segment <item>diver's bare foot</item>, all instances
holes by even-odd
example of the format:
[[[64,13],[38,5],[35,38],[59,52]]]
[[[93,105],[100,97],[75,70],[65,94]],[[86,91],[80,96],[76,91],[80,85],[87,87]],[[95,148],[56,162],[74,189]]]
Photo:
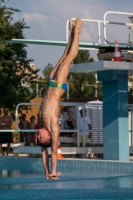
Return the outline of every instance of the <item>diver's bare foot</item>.
[[[53,180],[59,180],[59,179],[56,175],[52,174],[48,174],[50,175],[48,177]]]
[[[70,31],[72,31],[74,27],[73,22],[72,24],[72,19],[70,17],[69,22],[69,27]]]
[[[74,27],[71,17],[69,20],[69,28],[71,33],[75,33],[74,32],[75,25]]]
[[[79,34],[81,33],[82,23],[82,22],[81,18],[76,18],[75,27],[75,32]]]
[[[47,180],[50,179],[49,176],[49,174],[46,174],[46,178]]]

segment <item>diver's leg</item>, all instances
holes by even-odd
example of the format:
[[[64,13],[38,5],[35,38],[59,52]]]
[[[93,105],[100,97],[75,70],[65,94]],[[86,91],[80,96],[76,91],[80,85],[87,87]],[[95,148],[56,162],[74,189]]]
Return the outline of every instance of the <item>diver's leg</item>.
[[[78,53],[79,45],[79,34],[81,33],[82,21],[80,18],[77,18],[75,23],[74,36],[70,51],[69,50],[69,54],[68,54],[71,60],[71,62],[74,60]]]
[[[53,78],[55,73],[59,66],[68,54],[71,48],[72,43],[74,34],[74,25],[72,23],[72,19],[70,19],[69,22],[70,35],[69,40],[65,49],[63,56],[61,57],[56,65],[52,70],[50,74],[49,78]]]
[[[81,33],[82,21],[80,18],[77,18],[75,23],[74,36],[70,51],[69,50],[69,54],[66,57],[62,62],[59,67],[56,71],[54,76],[56,81],[58,82],[65,83],[69,73],[71,64],[73,60],[74,60],[78,53],[79,45],[79,34]]]
[[[71,48],[72,43],[74,35],[74,29],[75,27],[72,23],[72,19],[70,19],[69,22],[70,35],[67,46],[66,46],[63,56],[67,57],[66,56],[68,55]]]

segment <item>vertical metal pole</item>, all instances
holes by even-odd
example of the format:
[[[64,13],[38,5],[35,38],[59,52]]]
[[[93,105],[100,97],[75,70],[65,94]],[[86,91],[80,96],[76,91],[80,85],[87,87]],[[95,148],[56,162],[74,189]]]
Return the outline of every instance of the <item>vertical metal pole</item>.
[[[38,97],[38,79],[36,79],[36,97]]]
[[[42,92],[43,88],[41,87],[39,91],[39,97],[41,97]]]
[[[83,147],[85,147],[85,132],[86,134],[85,125],[85,103],[83,106],[83,124],[84,122],[83,127]]]
[[[133,136],[132,138],[133,130],[133,123],[132,125],[133,121],[133,116],[132,118],[133,112],[133,107],[131,105],[131,146],[133,146]]]
[[[100,118],[99,113],[100,106],[99,108],[99,106],[95,106],[97,107],[97,128],[98,140],[98,145],[100,142],[100,137],[99,139],[100,135],[98,134],[100,134],[99,129],[100,131],[99,120],[99,116]]]
[[[67,20],[66,25],[66,42],[68,42],[68,32],[69,20]]]
[[[16,128],[19,129],[18,122],[18,109],[19,105],[17,105],[15,113],[15,116]]]
[[[100,29],[100,22],[98,22],[98,40],[99,44],[101,44],[101,40]]]
[[[82,84],[81,89],[83,92],[84,88],[84,85]]]
[[[95,97],[99,96],[97,94],[97,90],[98,86],[96,84],[95,87]],[[97,78],[97,73],[95,73],[96,83],[97,84],[98,83]]]
[[[95,85],[95,97],[97,97],[97,85]]]
[[[77,145],[79,148],[79,106],[75,107],[77,108]]]

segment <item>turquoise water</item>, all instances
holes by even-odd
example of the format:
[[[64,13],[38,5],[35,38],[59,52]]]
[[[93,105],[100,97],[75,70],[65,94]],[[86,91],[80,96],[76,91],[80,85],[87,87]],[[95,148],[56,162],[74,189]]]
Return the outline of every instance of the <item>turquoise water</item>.
[[[70,160],[58,162],[58,170],[59,181],[46,180],[45,177],[44,171],[42,166],[41,159],[37,159],[21,158],[23,159],[15,158],[10,158],[5,160],[5,158],[1,157],[0,160],[0,199],[3,200],[7,199],[20,200],[34,199],[38,200],[47,199],[133,199],[133,174],[130,168],[132,168],[133,164],[131,163],[130,167],[126,163],[125,167],[121,168],[122,165],[116,165],[112,166],[107,169],[108,163],[104,162],[100,163],[91,161],[74,161]],[[105,169],[103,166],[106,166],[106,171]]]

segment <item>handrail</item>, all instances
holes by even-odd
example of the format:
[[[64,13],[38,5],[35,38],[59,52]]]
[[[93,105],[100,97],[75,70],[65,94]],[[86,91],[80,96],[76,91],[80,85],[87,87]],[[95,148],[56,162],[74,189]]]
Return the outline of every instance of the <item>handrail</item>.
[[[40,106],[40,103],[19,103],[16,107],[15,115],[15,119],[16,125],[17,130],[0,130],[0,132],[37,132],[37,130],[35,129],[20,129],[18,125],[18,110],[21,105],[25,106],[23,105],[29,106],[27,105],[31,106],[30,105]],[[60,102],[60,106],[75,106],[77,109],[77,119],[79,122],[79,108],[81,105],[84,110],[85,108],[85,103],[81,103],[80,101],[80,103],[70,102]],[[77,129],[75,129],[67,130],[67,132],[74,132],[72,131],[79,133],[79,124],[78,122]],[[77,140],[77,144],[79,147],[79,134],[76,135],[78,135]],[[84,134],[83,141],[83,146],[85,146],[85,136]],[[67,129],[61,129],[60,132],[66,132],[66,130]],[[83,129],[84,133],[85,131],[85,125]],[[83,118],[84,116],[84,111],[83,113]],[[91,132],[91,130],[88,131]],[[96,131],[98,130],[93,130]]]
[[[91,22],[99,24],[98,25],[98,44],[101,44],[101,35],[100,24],[104,22],[101,20],[94,20],[86,19],[82,19],[83,22]],[[66,23],[66,42],[68,42],[69,28],[68,29],[69,25],[69,18]],[[95,48],[89,48],[83,47],[79,47],[79,49],[82,49],[91,50],[89,49],[94,50],[98,50]],[[76,18],[72,18],[72,20],[76,20]]]
[[[28,105],[36,105],[36,106],[40,106],[40,103],[20,103],[16,106],[16,111],[15,111],[15,122],[16,122],[16,127],[18,130],[20,132],[21,131],[21,132],[28,132],[31,131],[31,132],[37,132],[37,130],[33,129],[32,130],[24,129],[23,130],[19,128],[19,126],[18,126],[18,109],[21,105],[27,105],[28,106]],[[21,130],[22,130],[22,131]]]
[[[115,42],[110,42],[107,40],[106,31],[106,24],[124,25],[129,26],[133,26],[133,24],[131,23],[125,23],[113,21],[108,21],[106,20],[106,16],[109,14],[113,14],[124,15],[133,16],[133,13],[119,12],[109,11],[105,13],[103,19],[104,20],[96,20],[86,19],[82,19],[83,22],[88,22],[97,23],[98,27],[98,44],[101,44],[101,30],[100,25],[103,24],[104,41],[104,44],[108,43],[109,44],[115,44]],[[69,25],[69,18],[66,23],[66,42],[68,42],[69,28],[68,29]],[[83,47],[79,47],[79,49],[92,50],[98,50],[95,48],[89,48]],[[130,47],[131,43],[120,43],[118,44],[125,45],[129,45]],[[71,19],[75,21],[76,19],[77,18],[73,18]]]
[[[111,11],[109,11],[104,14],[103,23],[104,34],[104,38],[105,42],[109,43],[110,44],[115,44],[115,42],[110,42],[107,40],[106,31],[106,25],[107,21],[106,23],[106,17],[108,14],[112,14],[123,15],[133,16],[133,13],[119,12]],[[133,26],[133,24],[131,23],[127,23],[113,22],[109,22],[109,24],[115,24],[120,25]],[[124,45],[131,45],[131,43],[122,43],[118,42],[119,44]]]
[[[75,113],[77,117],[77,121],[79,121],[79,107],[82,106],[82,108],[87,110],[92,109],[94,109],[93,113],[92,122],[92,130],[91,128],[90,132],[97,134],[97,139],[98,143],[101,143],[101,134],[103,131],[102,124],[102,118],[100,110],[102,109],[103,105],[101,104],[85,103],[65,102],[61,102],[60,105],[63,106],[67,106],[76,107],[77,113],[77,114]],[[0,132],[37,132],[37,130],[27,129],[19,129],[18,124],[18,112],[19,106],[24,105],[35,105],[40,106],[40,103],[21,103],[17,105],[15,115],[17,127],[17,130],[0,130]],[[133,146],[133,104],[128,104],[129,122],[128,130],[130,139],[129,141],[129,145],[132,146]],[[74,132],[72,131],[79,133],[79,123],[77,123],[77,129],[71,130],[61,129],[60,132]],[[77,146],[79,146],[79,134],[77,134]],[[95,120],[96,126],[94,124],[94,116],[97,112]],[[83,136],[83,145],[85,145],[85,140]],[[95,141],[95,137],[94,135],[94,139]],[[92,141],[93,143],[93,140]]]

